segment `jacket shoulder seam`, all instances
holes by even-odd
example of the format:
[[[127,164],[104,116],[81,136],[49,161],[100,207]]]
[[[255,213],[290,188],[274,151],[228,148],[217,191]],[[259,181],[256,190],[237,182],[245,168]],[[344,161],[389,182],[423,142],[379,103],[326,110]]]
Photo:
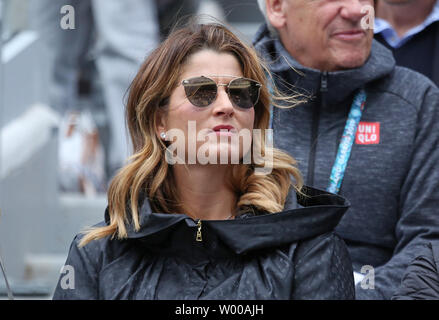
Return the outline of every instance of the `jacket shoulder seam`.
[[[416,111],[416,113],[419,113],[419,108],[412,102],[407,99],[401,95],[395,92],[388,90],[382,89],[378,89],[371,89],[371,92],[374,92],[387,93],[397,97],[402,100]]]

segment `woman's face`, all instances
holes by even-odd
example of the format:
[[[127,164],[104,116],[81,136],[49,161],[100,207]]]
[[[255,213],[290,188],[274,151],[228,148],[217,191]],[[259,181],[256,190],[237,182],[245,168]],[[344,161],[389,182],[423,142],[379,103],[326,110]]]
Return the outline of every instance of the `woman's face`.
[[[229,53],[221,53],[206,49],[191,55],[183,67],[178,84],[170,96],[167,113],[160,118],[157,130],[159,135],[164,131],[167,135],[166,139],[172,144],[167,148],[175,153],[180,159],[185,156],[184,163],[191,164],[199,163],[203,164],[210,163],[233,164],[240,159],[250,150],[255,113],[254,107],[247,109],[240,108],[232,104],[224,86],[218,86],[217,98],[206,107],[198,107],[192,104],[186,96],[182,81],[191,78],[203,76],[211,78],[218,84],[227,84],[236,77],[243,77],[240,65],[236,57]]]

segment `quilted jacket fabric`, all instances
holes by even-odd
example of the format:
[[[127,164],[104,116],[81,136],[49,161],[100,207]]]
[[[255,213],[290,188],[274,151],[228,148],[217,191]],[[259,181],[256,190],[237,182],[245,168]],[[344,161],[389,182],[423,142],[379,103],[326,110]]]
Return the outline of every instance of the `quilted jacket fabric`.
[[[401,286],[391,300],[439,300],[439,242],[434,242],[429,244],[426,248],[409,266],[402,280]]]
[[[201,222],[202,241],[196,241],[196,235],[199,228],[198,222],[183,214],[168,214],[152,212],[148,201],[144,201],[139,212],[141,229],[137,232],[130,226],[127,240],[113,240],[109,237],[93,241],[81,248],[77,248],[81,236],[75,236],[66,263],[74,272],[74,285],[64,286],[62,274],[52,299],[191,299],[251,300],[278,299],[354,299],[355,293],[351,260],[344,242],[333,231],[350,204],[344,198],[315,189],[306,188],[306,198],[291,192],[284,211],[273,214],[242,215],[233,220],[214,221],[209,219]],[[105,221],[101,225],[109,222],[108,210]]]

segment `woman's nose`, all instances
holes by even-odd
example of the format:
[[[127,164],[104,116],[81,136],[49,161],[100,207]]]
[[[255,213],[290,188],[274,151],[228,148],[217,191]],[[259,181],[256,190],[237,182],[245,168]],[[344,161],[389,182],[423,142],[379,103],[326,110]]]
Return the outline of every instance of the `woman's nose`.
[[[214,102],[213,107],[213,111],[215,115],[219,115],[219,116],[223,115],[232,116],[234,113],[234,108],[232,103],[225,89],[225,87],[219,86],[216,100]]]

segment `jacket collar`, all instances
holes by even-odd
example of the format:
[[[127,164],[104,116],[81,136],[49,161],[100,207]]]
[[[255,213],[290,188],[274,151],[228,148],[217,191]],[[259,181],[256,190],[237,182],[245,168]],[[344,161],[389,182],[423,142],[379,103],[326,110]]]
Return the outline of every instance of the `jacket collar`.
[[[202,221],[203,234],[207,235],[235,253],[240,254],[252,250],[279,246],[292,243],[328,232],[333,231],[339,221],[350,205],[348,201],[342,197],[309,187],[304,187],[306,197],[298,196],[293,191],[289,194],[284,211],[272,214],[264,214],[230,220],[208,220]],[[198,223],[185,214],[169,214],[152,212],[149,201],[145,198],[139,212],[140,224],[140,230],[136,232],[131,223],[127,226],[129,239],[140,239],[144,242],[148,242],[148,239],[170,239],[174,230],[183,229],[195,235]],[[105,215],[105,221],[109,223],[108,208]],[[175,246],[185,245],[176,241]]]
[[[303,90],[305,94],[313,96],[317,94],[320,88],[322,73],[321,71],[303,66],[292,57],[284,47],[278,38],[271,36],[265,23],[260,27],[255,36],[253,43],[256,49],[267,63],[271,71],[278,74],[281,73],[285,80],[299,89]],[[393,71],[395,67],[395,61],[390,50],[389,50],[375,40],[373,40],[371,53],[364,65],[358,68],[328,73],[327,84],[328,82],[327,102],[331,104],[340,103],[353,94],[358,88],[365,87],[368,83],[381,78],[387,75]],[[292,71],[293,67],[297,72]]]

